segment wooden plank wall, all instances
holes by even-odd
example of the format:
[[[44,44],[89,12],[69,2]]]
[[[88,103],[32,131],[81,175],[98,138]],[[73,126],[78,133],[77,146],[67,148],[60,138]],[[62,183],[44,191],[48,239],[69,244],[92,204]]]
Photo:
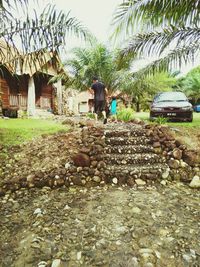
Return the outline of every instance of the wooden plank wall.
[[[9,87],[5,79],[4,79],[0,77],[0,89],[2,93],[1,97],[2,99],[3,108],[8,108],[9,106]]]

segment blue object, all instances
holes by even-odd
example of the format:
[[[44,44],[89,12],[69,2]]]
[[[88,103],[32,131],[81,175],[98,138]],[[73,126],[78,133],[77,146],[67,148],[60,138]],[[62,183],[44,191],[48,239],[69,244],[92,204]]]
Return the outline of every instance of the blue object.
[[[117,103],[116,99],[112,99],[111,106],[110,105],[111,111],[111,115],[116,115],[117,111]]]
[[[200,104],[194,106],[194,111],[199,112],[200,112]]]

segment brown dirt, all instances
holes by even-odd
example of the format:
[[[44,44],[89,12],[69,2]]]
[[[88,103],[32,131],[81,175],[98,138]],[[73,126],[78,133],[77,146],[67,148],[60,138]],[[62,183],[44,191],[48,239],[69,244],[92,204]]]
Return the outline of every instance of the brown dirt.
[[[178,126],[179,127],[176,127],[172,128],[172,132],[174,136],[177,140],[179,140],[186,145],[188,149],[190,149],[195,150],[200,152],[200,133],[199,128],[190,128]]]

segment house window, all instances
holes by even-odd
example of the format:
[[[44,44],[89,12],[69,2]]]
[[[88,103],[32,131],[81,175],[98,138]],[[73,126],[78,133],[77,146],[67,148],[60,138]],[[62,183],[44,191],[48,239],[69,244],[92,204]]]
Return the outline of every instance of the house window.
[[[88,111],[88,105],[87,101],[83,101],[85,102],[80,102],[79,105],[79,113],[87,113]]]

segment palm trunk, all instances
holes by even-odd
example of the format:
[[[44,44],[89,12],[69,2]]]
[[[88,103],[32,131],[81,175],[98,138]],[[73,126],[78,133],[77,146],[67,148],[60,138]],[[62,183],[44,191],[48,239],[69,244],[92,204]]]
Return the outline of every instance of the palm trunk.
[[[139,99],[136,103],[136,112],[140,112],[140,102]]]

